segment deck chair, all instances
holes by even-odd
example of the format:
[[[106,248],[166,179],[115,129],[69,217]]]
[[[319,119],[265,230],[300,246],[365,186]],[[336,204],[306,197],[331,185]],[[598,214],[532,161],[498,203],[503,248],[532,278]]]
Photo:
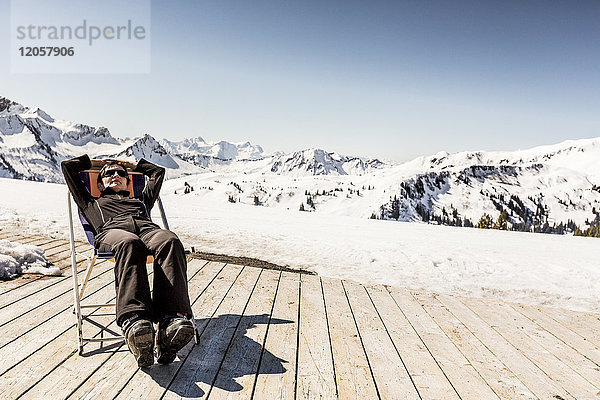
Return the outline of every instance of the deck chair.
[[[72,274],[73,278],[74,312],[77,322],[77,335],[79,355],[83,355],[83,347],[86,342],[103,342],[124,340],[124,337],[101,325],[103,333],[108,331],[109,337],[84,337],[83,332],[83,320],[91,321],[90,314],[83,314],[82,309],[114,308],[112,314],[116,314],[116,303],[96,304],[82,304],[84,293],[95,264],[98,259],[105,259],[114,262],[114,256],[111,252],[103,253],[97,251],[94,245],[95,233],[92,227],[85,218],[82,212],[78,208],[78,215],[86,236],[87,240],[92,247],[88,254],[78,252],[75,248],[74,229],[71,194],[68,189],[68,209],[70,240]],[[141,173],[128,170],[130,177],[129,188],[130,196],[143,200],[143,191],[147,178]],[[96,185],[99,169],[84,170],[79,174],[82,181],[92,197],[97,198],[101,195]],[[77,271],[77,255],[87,259],[87,266],[84,272],[83,283],[79,283]],[[169,229],[168,223],[160,197],[156,201],[159,210],[164,228]],[[191,322],[194,326],[194,339],[197,344],[199,335],[192,316]],[[150,264],[154,262],[153,256],[149,254],[145,263]],[[186,258],[188,262],[191,252],[186,250]],[[95,321],[93,325],[99,325]]]

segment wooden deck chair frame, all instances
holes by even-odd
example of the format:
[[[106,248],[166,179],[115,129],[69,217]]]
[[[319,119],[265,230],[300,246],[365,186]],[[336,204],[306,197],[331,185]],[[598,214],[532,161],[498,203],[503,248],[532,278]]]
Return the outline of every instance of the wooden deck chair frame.
[[[96,251],[93,240],[94,235],[90,225],[86,226],[87,222],[79,209],[78,211],[79,217],[84,229],[88,241],[92,247],[88,252],[90,255],[78,252],[75,248],[74,229],[71,193],[67,190],[68,211],[70,238],[71,261],[73,282],[74,306],[74,313],[76,317],[77,333],[77,339],[79,351],[79,355],[83,355],[83,348],[85,343],[94,342],[104,342],[124,340],[122,335],[116,334],[106,327],[99,324],[103,329],[102,332],[107,332],[112,336],[106,337],[85,337],[83,334],[83,322],[92,314],[84,314],[81,309],[90,309],[97,310],[101,308],[111,307],[115,308],[117,303],[93,304],[82,304],[86,287],[96,262],[99,258],[108,260],[114,262],[114,257],[112,253],[100,253]],[[80,175],[88,174],[88,189],[93,197],[99,197],[96,186],[96,179],[99,169],[84,170]],[[82,284],[79,283],[77,270],[77,256],[80,256],[87,260],[87,266],[84,272],[84,278]],[[129,185],[130,192],[134,194],[134,180],[143,179],[145,184],[145,176],[141,173],[128,170],[128,172],[132,178]],[[160,197],[158,197],[157,203],[164,229],[169,229],[168,223]],[[191,321],[194,327],[194,336],[196,345],[199,339],[199,335],[195,325],[194,317],[192,316]],[[147,265],[154,262],[153,255],[149,255],[146,261]],[[186,261],[189,261],[190,256],[190,252],[186,250]]]

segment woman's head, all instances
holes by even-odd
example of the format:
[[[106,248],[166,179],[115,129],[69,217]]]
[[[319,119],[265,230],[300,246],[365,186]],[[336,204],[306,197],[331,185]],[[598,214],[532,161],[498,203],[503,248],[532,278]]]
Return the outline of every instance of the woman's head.
[[[101,192],[109,188],[116,192],[127,190],[130,179],[127,169],[118,161],[109,161],[101,169],[97,179],[97,184],[98,188]]]

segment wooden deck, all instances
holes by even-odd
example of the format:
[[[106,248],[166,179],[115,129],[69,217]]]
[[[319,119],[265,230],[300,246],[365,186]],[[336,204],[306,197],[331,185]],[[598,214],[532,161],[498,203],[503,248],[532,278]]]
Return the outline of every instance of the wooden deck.
[[[45,247],[47,256],[65,272],[63,277],[28,276],[0,283],[0,399],[132,399],[185,398],[244,399],[600,399],[600,319],[594,314],[413,291],[394,287],[372,286],[302,274],[194,260],[189,263],[189,289],[200,337],[199,345],[184,347],[173,364],[140,370],[122,341],[110,345],[88,344],[84,356],[77,355],[68,246],[64,240],[22,236],[0,230],[0,238]],[[95,270],[87,290],[89,302],[107,302],[114,298],[112,264],[102,261]],[[113,317],[96,312],[94,320],[117,332]],[[83,326],[92,335],[106,334],[91,322]]]

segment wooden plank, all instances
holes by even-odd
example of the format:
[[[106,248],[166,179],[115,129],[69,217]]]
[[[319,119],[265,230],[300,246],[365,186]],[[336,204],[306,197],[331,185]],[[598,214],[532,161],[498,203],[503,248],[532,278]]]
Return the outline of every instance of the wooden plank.
[[[9,231],[5,230],[0,230],[0,240],[4,239],[11,236],[13,233]]]
[[[26,244],[35,246],[40,247],[45,250],[43,255],[46,255],[46,251],[52,249],[65,243],[65,241],[63,240],[44,237],[29,236],[25,236],[18,239],[18,241],[14,240],[10,242],[16,243],[17,242],[24,245]]]
[[[0,374],[16,367],[20,368],[23,361],[27,362],[28,358],[51,343],[66,330],[75,325],[75,317],[72,311],[72,306],[63,303],[57,308],[57,303],[49,302],[38,309],[36,313],[26,318],[20,318],[0,328],[0,336],[8,341],[1,346],[0,356]],[[84,297],[84,303],[91,304],[103,304],[114,300],[114,288],[113,275],[109,273],[103,273],[91,279]],[[76,348],[76,330],[70,332],[72,344],[67,346],[68,351]],[[84,333],[87,337],[91,336],[89,323],[84,323]],[[86,313],[98,314],[98,310],[88,309]],[[103,309],[102,313],[106,313],[108,309]],[[114,308],[113,315],[114,320]]]
[[[366,287],[369,295],[377,310],[381,319],[412,379],[422,399],[459,399],[458,395],[446,376],[428,349],[395,302],[384,286]]]
[[[180,360],[165,366],[158,366],[151,368],[149,373],[138,370],[122,389],[120,387],[116,399],[157,399],[162,397],[176,375],[180,371],[194,346],[190,344],[182,349],[178,354]],[[242,267],[229,265],[219,270],[217,276],[192,304],[198,331],[201,335],[214,315],[218,307],[231,290],[235,290],[234,284],[242,271]]]
[[[281,372],[278,363],[260,363],[254,390],[254,399],[274,399],[289,400],[294,399],[295,391],[296,358],[297,350],[300,282],[300,274],[286,272],[282,272],[272,314],[273,319],[293,322],[281,324],[270,324],[263,351],[268,352],[278,359],[286,360],[285,371]]]
[[[59,268],[64,276],[71,276],[71,257],[70,246],[68,243],[63,245],[59,248],[53,249],[49,252],[57,252],[52,254],[52,262]],[[79,260],[90,260],[85,257],[93,257],[93,251],[89,244],[85,243],[75,243],[76,254],[77,252],[76,258],[78,262],[77,267],[78,272],[87,268],[88,262],[84,263],[79,263]]]
[[[44,249],[44,255],[49,259],[51,259],[57,255],[63,252],[69,252],[70,256],[70,247],[69,243],[65,243],[64,241],[53,241],[48,243],[44,246],[38,245]],[[76,249],[81,249],[82,251],[85,247],[83,245],[79,245],[79,248],[76,244]]]
[[[63,302],[58,306],[52,302],[39,309],[35,315],[29,318],[21,318],[0,328],[0,334],[3,340],[0,349],[0,374],[37,351],[51,339],[66,329],[74,325],[76,320],[71,306]],[[105,274],[96,279],[90,281],[90,292],[84,301],[96,303],[106,297],[105,293],[114,295],[114,287],[111,274]],[[75,348],[76,336],[73,336],[71,348]]]
[[[72,287],[72,277],[59,277],[57,276],[52,279],[33,279],[30,281],[23,282],[19,287],[13,287],[10,291],[10,295],[4,296],[0,296],[0,310],[10,305],[26,299],[29,303],[32,295],[38,295],[42,292],[48,293],[48,290],[52,287],[59,285],[63,287],[70,282]],[[39,276],[34,277],[38,278]]]
[[[333,361],[321,285],[319,276],[302,275],[300,290],[301,295],[300,306],[299,333],[297,363],[296,392],[296,399],[334,398],[337,394]]]
[[[352,315],[344,289],[340,280],[336,279],[322,278],[321,280],[324,296],[332,348],[339,399],[376,399],[378,395],[373,376]]]
[[[437,299],[443,304],[497,357],[502,360],[507,367],[517,375],[530,391],[540,399],[551,399],[555,398],[572,399],[574,398],[557,383],[553,380],[531,360],[529,359],[488,324],[456,297],[447,295],[438,295]]]
[[[190,354],[184,362],[182,367],[165,394],[164,399],[185,398],[204,398],[209,391],[218,371],[245,308],[258,280],[261,269],[245,267],[231,290],[223,300],[213,317],[200,337],[200,343],[193,348]]]
[[[103,369],[106,359],[117,353],[123,353],[128,352],[127,347],[123,341],[117,341],[107,344],[100,345],[94,344],[96,347],[93,351],[88,350],[86,354],[86,358],[78,356],[75,349],[66,357],[61,353],[57,353],[54,357],[54,368],[48,373],[42,377],[37,377],[34,382],[25,392],[20,395],[19,399],[29,399],[34,400],[43,398],[60,399],[65,398],[76,389],[79,384],[88,376],[96,370]],[[105,315],[94,318],[99,323],[106,324],[106,329],[111,332],[120,333],[119,329],[114,321],[114,317],[111,318]],[[67,331],[74,335],[74,329]],[[97,335],[94,337],[101,337]]]
[[[50,260],[53,264],[55,266],[60,269],[63,276],[67,277],[71,277],[72,273],[71,258],[70,248],[66,245],[56,249],[56,253],[51,256]],[[90,261],[81,254],[93,255],[89,251],[89,245],[85,244],[76,244],[76,252],[79,252],[76,256],[77,264],[77,271],[79,272],[87,268]],[[79,262],[84,261],[86,262]]]
[[[139,369],[134,358],[125,347],[123,351],[114,352],[102,367],[87,378],[68,398],[71,399],[111,399],[118,395],[124,386],[138,373],[147,376],[148,370],[145,372]],[[188,266],[188,276],[192,273],[192,268],[196,265],[201,267],[200,271],[193,276],[189,283],[189,293],[191,294],[203,291],[212,281],[222,268],[224,264],[216,263],[206,263],[200,260],[191,260]],[[167,366],[162,366],[154,365],[150,371],[154,371],[158,369],[172,369],[172,366],[181,363],[177,358],[174,363]],[[155,382],[145,384],[157,386]],[[182,358],[181,350],[178,354],[180,359]],[[159,398],[158,394],[153,398]]]
[[[25,236],[19,239],[18,242],[19,244],[23,244],[23,245],[32,243],[33,242],[45,241],[43,242],[47,243],[53,240],[54,239],[48,238],[42,238],[33,236],[25,235]]]
[[[591,313],[568,310],[560,309],[549,307],[540,307],[541,311],[561,324],[591,342],[596,346],[600,346],[600,317]]]
[[[108,359],[116,353],[125,353],[129,351],[122,340],[111,344],[103,344],[89,343],[84,346],[85,357],[70,356],[59,362],[52,373],[57,379],[51,379],[51,375],[47,375],[38,381],[24,393],[23,398],[37,399],[41,397],[56,398],[65,398],[93,372],[104,365]],[[108,311],[104,310],[95,313],[94,322],[104,326],[115,334],[120,334],[120,330],[115,321],[114,309]],[[98,337],[103,336],[104,330],[90,323],[84,323],[84,336],[89,337]],[[104,292],[104,302],[109,301],[114,302],[114,285],[110,283],[99,292]],[[152,266],[148,265],[148,275],[152,283]],[[108,296],[112,296],[107,300]]]
[[[59,367],[73,357],[77,357],[76,342],[76,329],[73,325],[55,337],[50,336],[47,344],[43,346],[0,375],[3,383],[0,387],[0,398],[17,398],[21,396],[25,398],[52,398],[44,395],[34,395],[29,391],[41,380],[45,378],[57,383],[65,376],[58,372]],[[107,302],[114,298],[114,290],[106,289],[98,292],[93,298],[98,301]],[[93,362],[94,357],[85,358],[85,362]],[[51,324],[49,329],[55,329],[55,325]]]
[[[543,328],[572,348],[577,350],[582,355],[600,367],[600,347],[591,342],[573,331],[567,328],[546,314],[542,312],[540,307],[509,303],[512,308]]]
[[[414,383],[403,362],[365,289],[362,285],[349,281],[343,281],[343,286],[345,290],[355,322],[371,368],[379,395],[386,399],[418,399],[419,395]]]
[[[50,303],[60,307],[60,304],[68,303],[72,295],[72,279],[63,278],[54,285],[49,285],[43,290],[37,291],[26,297],[26,301],[16,301],[5,306],[0,314],[0,327],[12,321],[17,318],[30,317],[29,313],[36,312],[38,315],[38,309],[43,306]],[[97,265],[92,272],[92,278],[101,274],[110,274],[114,267],[109,263]]]
[[[502,399],[533,399],[537,398],[502,361],[497,357],[459,320],[455,317],[447,307],[437,300],[437,295],[429,293],[412,293],[426,311],[460,350],[497,394]]]
[[[87,355],[83,357],[73,356],[66,359],[58,365],[51,375],[47,375],[28,390],[24,398],[37,399],[44,397],[54,399],[63,399],[69,396],[74,390],[85,382],[95,372],[100,368],[104,369],[107,361],[118,354],[126,355],[130,352],[122,340],[113,344],[104,345],[101,347],[97,344],[90,344],[86,345],[86,349]],[[114,312],[107,314],[99,314],[94,320],[106,327],[110,330],[117,334],[121,333],[120,328],[116,324]],[[199,262],[188,265],[188,272],[193,275],[205,264]],[[100,328],[88,329],[88,336],[95,337],[100,337]],[[149,273],[150,282],[152,279],[152,273]],[[110,291],[114,296],[114,290]]]
[[[528,329],[531,331],[529,326],[521,326],[512,322],[513,316],[507,316],[506,310],[496,305],[492,306],[486,302],[476,299],[460,300],[486,322],[503,337],[522,352],[525,356],[534,362],[567,391],[576,398],[592,398],[598,390],[594,391],[589,382],[580,376],[561,360],[552,354],[545,348],[535,341],[535,337],[527,334],[524,330]]]
[[[19,238],[16,240],[10,240],[11,242],[12,243],[24,245],[29,243],[30,242],[38,240],[39,241],[44,240],[42,241],[47,242],[51,240],[50,238],[34,237],[27,235],[19,235]]]
[[[1,239],[4,239],[13,242],[13,241],[17,241],[26,237],[26,236],[13,232],[9,232]]]
[[[600,392],[600,372],[597,365],[590,361],[539,326],[519,313],[503,302],[493,300],[477,299],[468,299],[468,306],[480,315],[484,315],[486,320],[502,335],[518,347],[530,357],[534,359],[552,376],[556,376],[558,381],[562,381],[566,390],[576,397],[582,397],[595,395]],[[596,382],[596,386],[591,382]]]
[[[498,399],[497,395],[459,350],[424,310],[407,289],[388,288],[393,298],[440,366],[461,398],[486,399]]]
[[[19,236],[19,242],[23,244],[28,244],[37,246],[47,250],[63,244],[69,244],[65,240],[59,239],[55,239],[47,237],[33,236]],[[4,240],[9,240],[7,239],[1,239]]]
[[[49,302],[38,308],[34,314],[22,318],[18,318],[10,323],[0,327],[0,335],[7,340],[6,346],[19,345],[23,346],[18,354],[23,354],[25,349],[38,350],[30,345],[44,342],[34,340],[30,342],[20,343],[23,339],[32,335],[49,336],[48,332],[52,332],[55,327],[68,327],[75,324],[76,319],[73,310],[71,296],[67,296],[66,300],[59,303]],[[114,298],[114,277],[110,269],[101,274],[99,269],[99,274],[90,278],[88,288],[82,302],[86,304],[102,304]],[[84,322],[84,335],[89,336],[92,325]],[[102,309],[102,314],[110,313],[114,316],[114,309]],[[0,346],[2,352],[8,351],[4,345]],[[84,311],[87,315],[95,310],[89,309]],[[73,348],[75,348],[76,336],[73,337]],[[5,360],[1,360],[0,365],[4,365]],[[109,300],[104,300],[107,294],[109,296]]]
[[[263,270],[261,274],[256,287],[248,303],[217,376],[208,394],[211,399],[234,399],[239,398],[250,399],[252,394],[257,371],[260,362],[272,364],[272,368],[277,369],[281,372],[285,371],[284,364],[286,360],[279,359],[269,352],[263,350],[264,342],[269,324],[281,324],[290,323],[291,321],[271,319],[271,313],[274,300],[279,281],[280,272],[271,270]]]

